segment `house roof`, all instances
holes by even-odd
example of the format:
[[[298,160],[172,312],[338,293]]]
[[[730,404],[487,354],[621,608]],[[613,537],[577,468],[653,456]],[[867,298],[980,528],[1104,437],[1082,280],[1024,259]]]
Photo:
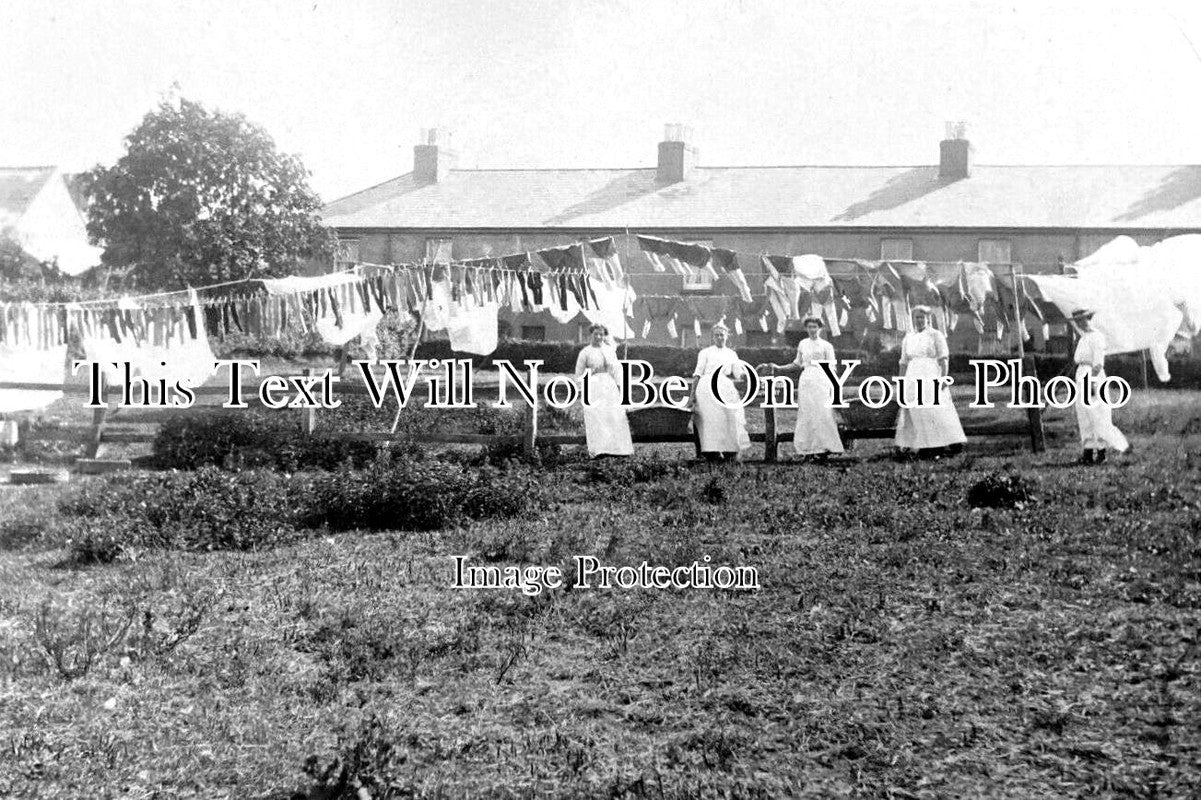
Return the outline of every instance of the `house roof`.
[[[322,213],[326,224],[337,228],[502,229],[849,228],[928,227],[983,228],[1201,229],[1201,166],[973,166],[969,179],[940,181],[937,166],[859,167],[851,166],[749,167],[697,167],[684,182],[665,185],[656,183],[656,169],[508,169],[452,170],[438,183],[421,185],[410,173],[327,204]]]
[[[0,227],[18,221],[57,170],[52,166],[38,166],[36,167],[0,167]]]

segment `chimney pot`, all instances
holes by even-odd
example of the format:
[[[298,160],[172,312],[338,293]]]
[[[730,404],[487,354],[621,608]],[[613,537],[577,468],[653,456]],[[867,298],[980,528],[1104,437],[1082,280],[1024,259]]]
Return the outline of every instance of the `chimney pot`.
[[[940,142],[940,152],[939,175],[940,180],[951,181],[965,179],[970,176],[972,147],[966,136],[966,122],[946,122],[946,138]]]
[[[445,178],[447,173],[456,166],[457,154],[448,149],[450,138],[449,132],[438,128],[421,129],[418,143],[414,148],[413,176],[417,182],[423,184],[436,183]]]
[[[696,164],[698,153],[697,149],[688,144],[692,136],[691,127],[674,123],[665,125],[664,141],[659,143],[656,180],[660,183],[667,184],[681,182],[687,178]]]

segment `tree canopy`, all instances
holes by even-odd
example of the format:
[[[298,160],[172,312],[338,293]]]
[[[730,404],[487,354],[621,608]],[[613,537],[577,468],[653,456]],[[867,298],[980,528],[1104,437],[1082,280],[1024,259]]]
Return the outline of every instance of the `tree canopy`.
[[[104,246],[104,264],[129,270],[139,287],[171,289],[253,277],[273,277],[293,273],[303,259],[329,257],[336,239],[319,221],[320,198],[308,187],[308,173],[297,156],[279,153],[270,135],[241,115],[210,111],[197,102],[160,103],[125,140],[127,152],[111,167],[98,166],[86,174],[83,184],[89,200],[88,233],[96,244]]]

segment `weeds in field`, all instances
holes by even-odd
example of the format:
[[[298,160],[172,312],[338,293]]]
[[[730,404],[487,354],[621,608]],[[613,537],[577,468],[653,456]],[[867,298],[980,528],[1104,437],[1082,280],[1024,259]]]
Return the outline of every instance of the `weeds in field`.
[[[138,614],[137,605],[130,604],[115,609],[105,604],[80,608],[59,605],[48,599],[40,605],[34,618],[33,631],[34,639],[49,665],[65,680],[70,681],[84,676],[105,656],[123,644]]]

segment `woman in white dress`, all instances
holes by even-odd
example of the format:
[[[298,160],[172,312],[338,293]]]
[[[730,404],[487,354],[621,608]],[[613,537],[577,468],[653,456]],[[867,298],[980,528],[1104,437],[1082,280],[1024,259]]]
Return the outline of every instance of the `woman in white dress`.
[[[797,413],[793,444],[795,453],[804,459],[813,458],[824,462],[829,455],[844,452],[833,408],[834,397],[832,384],[815,362],[822,361],[834,362],[836,357],[833,345],[820,337],[824,322],[815,317],[808,317],[802,323],[808,336],[799,342],[794,362],[786,365],[768,365],[775,372],[801,371],[797,383]]]
[[[737,460],[742,451],[751,445],[746,426],[745,410],[739,403],[741,397],[732,380],[743,376],[744,370],[735,351],[726,344],[730,330],[720,321],[712,329],[712,345],[699,351],[692,387],[692,401],[702,454],[708,459]],[[717,372],[717,386],[721,397],[734,407],[723,405],[714,394],[712,375]]]
[[[900,368],[904,379],[906,401],[912,405],[918,396],[918,382],[922,383],[923,399],[930,403],[933,380],[947,375],[949,368],[949,353],[945,336],[931,326],[932,310],[926,306],[916,306],[913,311],[913,330],[904,337],[901,348]],[[900,408],[894,444],[903,451],[942,450],[957,452],[967,440],[948,389],[943,387],[938,394],[938,403],[914,408]]]
[[[1098,387],[1105,378],[1104,365],[1106,341],[1102,333],[1091,328],[1091,321],[1094,311],[1078,310],[1072,313],[1070,320],[1080,336],[1074,352],[1074,361],[1076,365],[1075,379],[1077,388],[1076,413],[1083,450],[1080,464],[1104,463],[1106,459],[1106,448],[1111,447],[1119,452],[1125,452],[1129,447],[1127,439],[1112,421],[1112,408],[1102,402],[1098,394]],[[1084,403],[1086,390],[1084,381],[1086,376],[1091,376],[1089,380],[1091,391],[1088,406]]]
[[[620,403],[620,366],[615,349],[607,343],[608,329],[597,323],[590,328],[591,343],[581,350],[577,358],[575,374],[578,379],[589,372],[589,404],[583,408],[588,453],[591,457],[632,455],[633,448],[626,410]]]

